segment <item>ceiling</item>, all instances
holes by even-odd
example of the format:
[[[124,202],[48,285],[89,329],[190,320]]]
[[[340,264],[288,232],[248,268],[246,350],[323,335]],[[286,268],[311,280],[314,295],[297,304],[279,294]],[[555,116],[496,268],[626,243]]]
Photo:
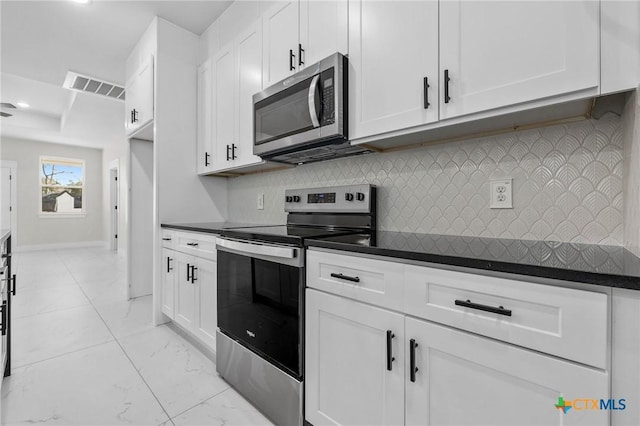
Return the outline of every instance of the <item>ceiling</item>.
[[[125,61],[138,40],[156,15],[199,35],[230,5],[232,1],[130,1],[94,0],[88,4],[79,4],[72,1],[53,0],[45,1],[1,0],[0,5],[0,69],[1,73],[0,102],[16,103],[22,101],[30,105],[28,109],[2,110],[15,116],[0,119],[0,135],[101,148],[124,138],[124,103],[90,94],[73,92],[61,87],[68,70],[121,85],[125,84]]]

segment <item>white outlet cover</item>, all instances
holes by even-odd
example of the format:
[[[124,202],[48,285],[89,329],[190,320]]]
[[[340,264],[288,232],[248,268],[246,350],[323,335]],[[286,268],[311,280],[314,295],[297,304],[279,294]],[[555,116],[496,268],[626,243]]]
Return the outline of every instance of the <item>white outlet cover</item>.
[[[490,209],[513,209],[512,198],[512,179],[503,179],[499,180],[490,181]]]

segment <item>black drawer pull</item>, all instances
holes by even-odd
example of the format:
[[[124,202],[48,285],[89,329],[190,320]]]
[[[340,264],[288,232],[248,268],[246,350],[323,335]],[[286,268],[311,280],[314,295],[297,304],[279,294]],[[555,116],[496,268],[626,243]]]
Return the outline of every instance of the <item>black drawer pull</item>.
[[[13,284],[12,289],[11,291],[13,296],[17,295],[16,294],[16,289],[17,281],[16,274],[13,274],[12,279]]]
[[[360,278],[356,276],[356,277],[347,276],[340,273],[331,273],[330,276],[336,278],[357,283],[360,282]]]
[[[393,357],[392,350],[392,340],[395,336],[395,335],[391,330],[387,330],[386,332],[386,336],[387,358],[387,369],[388,371],[392,371],[392,362],[396,359]]]
[[[415,350],[418,346],[418,343],[414,340],[416,339],[410,339],[410,381],[415,383],[416,379],[416,374],[419,370],[416,366]]]
[[[429,109],[427,108],[431,105],[430,104],[428,100],[428,90],[430,86],[428,82],[428,77],[424,77],[423,81],[424,101],[424,109]]]
[[[464,301],[462,300],[455,300],[455,305],[461,306],[469,308],[498,314],[506,316],[512,316],[512,311],[504,308],[503,306],[496,307],[474,303],[469,300]]]
[[[444,103],[448,103],[451,99],[449,95],[449,81],[450,83],[449,71],[447,68],[444,72]]]
[[[172,239],[168,237],[165,237],[161,239],[164,241],[171,241]]]
[[[187,245],[192,247],[196,247],[200,244],[196,243],[186,243]]]

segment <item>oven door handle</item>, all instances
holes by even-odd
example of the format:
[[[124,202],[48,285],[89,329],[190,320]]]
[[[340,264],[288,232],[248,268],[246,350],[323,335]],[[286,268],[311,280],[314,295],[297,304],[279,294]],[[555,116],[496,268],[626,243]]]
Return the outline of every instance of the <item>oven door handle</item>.
[[[268,244],[243,242],[218,238],[216,238],[216,249],[229,249],[241,253],[267,256],[281,258],[292,259],[296,257],[297,249],[289,247],[270,245]]]
[[[320,127],[319,118],[318,120],[318,115],[315,104],[316,100],[315,98],[319,79],[319,75],[315,75],[312,80],[309,88],[308,97],[308,105],[312,122],[314,128]]]

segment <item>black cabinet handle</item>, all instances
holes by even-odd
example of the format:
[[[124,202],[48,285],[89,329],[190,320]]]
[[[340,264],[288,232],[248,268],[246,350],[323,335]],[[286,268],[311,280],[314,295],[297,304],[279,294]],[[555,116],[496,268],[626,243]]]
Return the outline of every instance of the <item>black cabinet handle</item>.
[[[429,109],[427,108],[431,105],[430,104],[428,100],[428,89],[430,86],[428,83],[428,77],[424,77],[423,81],[424,101],[424,109]]]
[[[360,282],[360,278],[356,276],[356,277],[347,276],[340,273],[331,273],[330,276],[336,278],[357,283]]]
[[[290,49],[289,63],[289,67],[290,71],[296,70],[295,69],[294,62],[295,56],[292,49]]]
[[[392,350],[392,340],[395,336],[395,335],[391,330],[387,330],[386,333],[387,358],[387,369],[388,371],[392,371],[392,362],[396,359],[393,357]]]
[[[134,123],[134,110],[131,110],[130,115],[130,122],[133,123]]]
[[[191,274],[190,276],[191,265],[187,263],[187,282],[191,281]]]
[[[192,272],[191,273],[191,283],[193,284],[198,279],[195,276],[195,272],[198,268],[193,265],[191,267]]]
[[[298,49],[298,64],[299,66],[304,65],[304,62],[302,58],[302,54],[306,51],[302,48],[302,46],[303,45],[299,44]]]
[[[237,159],[236,153],[235,153],[237,146],[234,144],[232,144],[231,147],[232,147],[231,152],[231,159],[233,160]]]
[[[206,151],[205,153],[205,167],[208,167],[210,165],[209,161],[210,153],[209,155]]]
[[[165,237],[161,239],[164,241],[171,241],[172,239],[168,237]]]
[[[230,152],[231,148],[230,145],[226,145],[226,158],[228,162],[230,159]]]
[[[12,279],[13,280],[11,280],[13,284],[11,292],[14,297],[16,294],[16,289],[17,281],[16,274],[13,274]]]
[[[416,366],[415,350],[418,346],[418,343],[414,340],[416,339],[410,339],[410,346],[409,344],[410,350],[410,381],[415,383],[416,379],[416,374],[419,370]]]
[[[448,104],[451,99],[449,95],[449,81],[450,83],[449,70],[445,68],[444,75],[444,102]]]
[[[138,111],[135,109],[134,108],[131,112],[131,122],[134,123],[138,121]]]
[[[200,244],[198,243],[185,243],[189,246],[194,247],[196,247]]]
[[[3,302],[0,308],[1,312],[1,318],[2,322],[1,329],[1,335],[6,335],[7,327],[7,301],[3,301]]]
[[[167,256],[167,273],[168,273],[174,269],[172,267],[171,269],[170,263],[172,259],[171,258]]]
[[[474,303],[469,300],[464,301],[462,300],[455,300],[455,305],[461,306],[473,309],[494,313],[506,316],[512,316],[512,311],[504,308],[503,306],[496,307],[475,303]]]

